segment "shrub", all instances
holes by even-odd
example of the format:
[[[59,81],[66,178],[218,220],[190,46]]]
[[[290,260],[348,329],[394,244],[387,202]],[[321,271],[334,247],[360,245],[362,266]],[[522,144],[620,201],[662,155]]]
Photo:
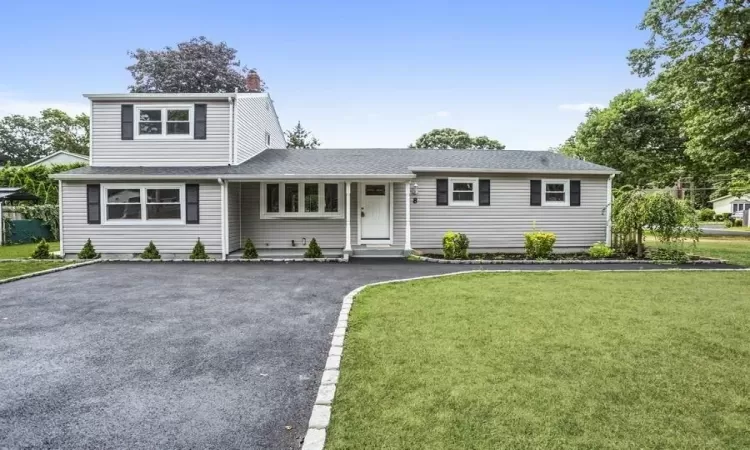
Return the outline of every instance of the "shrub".
[[[731,218],[731,213],[720,213],[715,216],[716,221],[724,221]]]
[[[683,264],[689,261],[689,257],[686,252],[678,248],[672,247],[660,247],[662,248],[657,248],[650,251],[650,256],[652,260],[661,261],[665,261],[672,262],[676,264]]]
[[[312,238],[304,255],[304,258],[323,258],[323,253],[315,238]]]
[[[203,260],[208,259],[208,255],[206,253],[204,244],[198,239],[194,247],[190,256],[190,260]]]
[[[734,226],[734,223],[732,219],[728,219],[724,220],[724,225],[726,228],[730,228]]]
[[[713,209],[707,208],[703,208],[705,209],[701,209],[698,213],[698,217],[700,221],[711,221],[714,219],[715,215]]]
[[[743,225],[743,220],[741,219],[734,219],[734,226],[738,227],[742,227]]]
[[[243,258],[246,259],[256,259],[258,258],[258,254],[256,249],[251,239],[246,239],[243,249]]]
[[[444,234],[442,242],[443,250],[443,255],[445,259],[453,260],[458,259],[468,259],[468,252],[470,241],[466,235],[462,233],[458,233],[451,231],[449,231]]]
[[[588,253],[590,257],[599,259],[606,258],[613,256],[614,250],[605,244],[601,242],[597,242],[589,248]]]
[[[42,239],[38,244],[31,256],[31,258],[36,259],[48,259],[53,258],[49,250],[49,246],[45,239]]]
[[[140,256],[140,258],[145,259],[161,259],[161,256],[158,250],[151,240],[148,245],[144,250]]]
[[[90,238],[89,238],[84,245],[81,250],[77,255],[79,259],[95,259],[99,257],[95,250]]]
[[[526,254],[530,259],[548,259],[552,254],[554,245],[556,241],[556,236],[553,232],[536,231],[524,233]]]

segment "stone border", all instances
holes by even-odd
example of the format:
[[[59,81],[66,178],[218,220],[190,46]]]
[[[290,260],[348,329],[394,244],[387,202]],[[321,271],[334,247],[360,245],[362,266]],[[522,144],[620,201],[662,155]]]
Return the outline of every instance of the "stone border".
[[[558,270],[543,269],[539,270],[523,270],[519,269],[495,270],[472,269],[462,271],[369,283],[354,289],[344,296],[341,309],[333,335],[331,347],[326,361],[317,396],[312,411],[303,443],[302,450],[324,450],[327,433],[327,429],[330,424],[333,402],[340,373],[341,360],[343,353],[343,346],[348,326],[348,319],[355,297],[362,291],[367,288],[380,285],[400,283],[468,274],[485,273],[562,273]],[[707,270],[696,268],[667,268],[644,271],[625,269],[605,269],[595,272],[640,272],[644,273],[661,272],[702,272]],[[723,272],[750,271],[750,268],[719,268],[710,270],[710,272]]]
[[[0,285],[20,280],[57,272],[71,269],[102,262],[99,260],[77,260],[80,262],[75,262],[70,264],[66,264],[59,267],[44,270],[25,274],[1,280],[0,281]],[[42,261],[55,261],[64,262],[64,260],[21,260],[26,262],[33,261],[33,262]]]
[[[294,262],[319,263],[343,263],[348,262],[348,258],[269,258],[247,259],[228,259],[224,260],[218,259],[153,259],[131,258],[104,258],[98,260],[107,263],[163,263],[193,263],[197,264],[204,263],[286,263]]]
[[[625,259],[578,260],[531,260],[527,259],[519,260],[449,260],[437,258],[433,258],[417,255],[412,255],[412,257],[420,261],[432,263],[447,264],[480,265],[494,265],[527,264],[535,265],[546,264],[613,264],[656,264],[661,265],[676,264],[670,261],[659,260]],[[700,257],[701,259],[687,261],[685,264],[726,264],[728,260],[714,259],[715,258]]]

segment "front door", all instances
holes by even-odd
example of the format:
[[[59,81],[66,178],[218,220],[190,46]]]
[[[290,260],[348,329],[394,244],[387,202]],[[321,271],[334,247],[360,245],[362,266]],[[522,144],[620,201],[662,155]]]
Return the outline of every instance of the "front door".
[[[362,190],[360,212],[360,237],[364,240],[390,240],[390,206],[389,183],[383,183],[381,184],[362,184]]]

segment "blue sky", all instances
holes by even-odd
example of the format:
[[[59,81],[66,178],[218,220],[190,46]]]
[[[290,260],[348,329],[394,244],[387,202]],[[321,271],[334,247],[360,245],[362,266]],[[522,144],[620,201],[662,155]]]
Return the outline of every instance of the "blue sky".
[[[11,113],[32,114],[44,107],[59,107],[72,112],[89,110],[82,93],[125,92],[130,82],[128,50],[140,48],[158,49],[202,34],[214,41],[224,41],[238,50],[241,61],[259,71],[267,84],[285,130],[299,121],[319,138],[325,147],[403,147],[432,128],[452,127],[496,138],[515,149],[546,149],[564,141],[584,117],[585,104],[604,104],[624,89],[645,86],[645,81],[631,75],[625,59],[629,49],[643,44],[648,35],[636,29],[649,0],[503,1],[294,2],[280,1],[159,1],[143,3],[86,2],[41,0],[33,2],[4,2],[0,19],[0,115]]]

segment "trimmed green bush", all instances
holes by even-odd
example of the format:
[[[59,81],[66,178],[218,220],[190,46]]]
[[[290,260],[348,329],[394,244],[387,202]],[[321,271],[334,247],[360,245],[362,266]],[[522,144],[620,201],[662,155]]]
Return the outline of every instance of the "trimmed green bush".
[[[45,239],[42,239],[38,244],[31,256],[31,258],[36,259],[48,259],[53,258],[49,250],[49,246]]]
[[[718,213],[720,214],[716,214],[715,220],[720,222],[731,218],[731,213]]]
[[[304,254],[304,258],[324,258],[322,251],[315,238],[312,238],[305,253]]]
[[[608,258],[614,255],[614,250],[605,244],[601,242],[597,242],[589,248],[588,253],[590,257],[599,259]]]
[[[243,259],[257,259],[258,255],[257,251],[251,239],[246,239],[243,249]]]
[[[650,259],[657,261],[671,262],[677,264],[682,264],[687,263],[690,259],[686,252],[678,248],[668,247],[661,247],[650,250]]]
[[[743,220],[741,219],[734,219],[734,226],[737,227],[742,227],[743,225]]]
[[[532,259],[548,259],[552,254],[554,245],[556,241],[556,236],[553,232],[536,231],[524,233],[526,255]]]
[[[714,220],[715,214],[712,208],[705,208],[701,209],[698,213],[698,217],[700,221],[710,221]]]
[[[470,242],[469,238],[465,234],[449,231],[444,234],[442,242],[443,252],[444,258],[449,260],[468,259],[468,253]]]
[[[730,228],[734,226],[734,223],[732,219],[728,219],[724,220],[724,225],[726,228]]]
[[[150,241],[148,245],[144,250],[140,256],[140,258],[145,259],[161,259],[161,256],[153,241]]]
[[[89,238],[84,245],[81,250],[77,255],[79,259],[95,259],[99,257],[95,250],[90,238]]]
[[[201,260],[210,259],[206,253],[204,244],[198,239],[194,247],[190,256],[190,260]]]

